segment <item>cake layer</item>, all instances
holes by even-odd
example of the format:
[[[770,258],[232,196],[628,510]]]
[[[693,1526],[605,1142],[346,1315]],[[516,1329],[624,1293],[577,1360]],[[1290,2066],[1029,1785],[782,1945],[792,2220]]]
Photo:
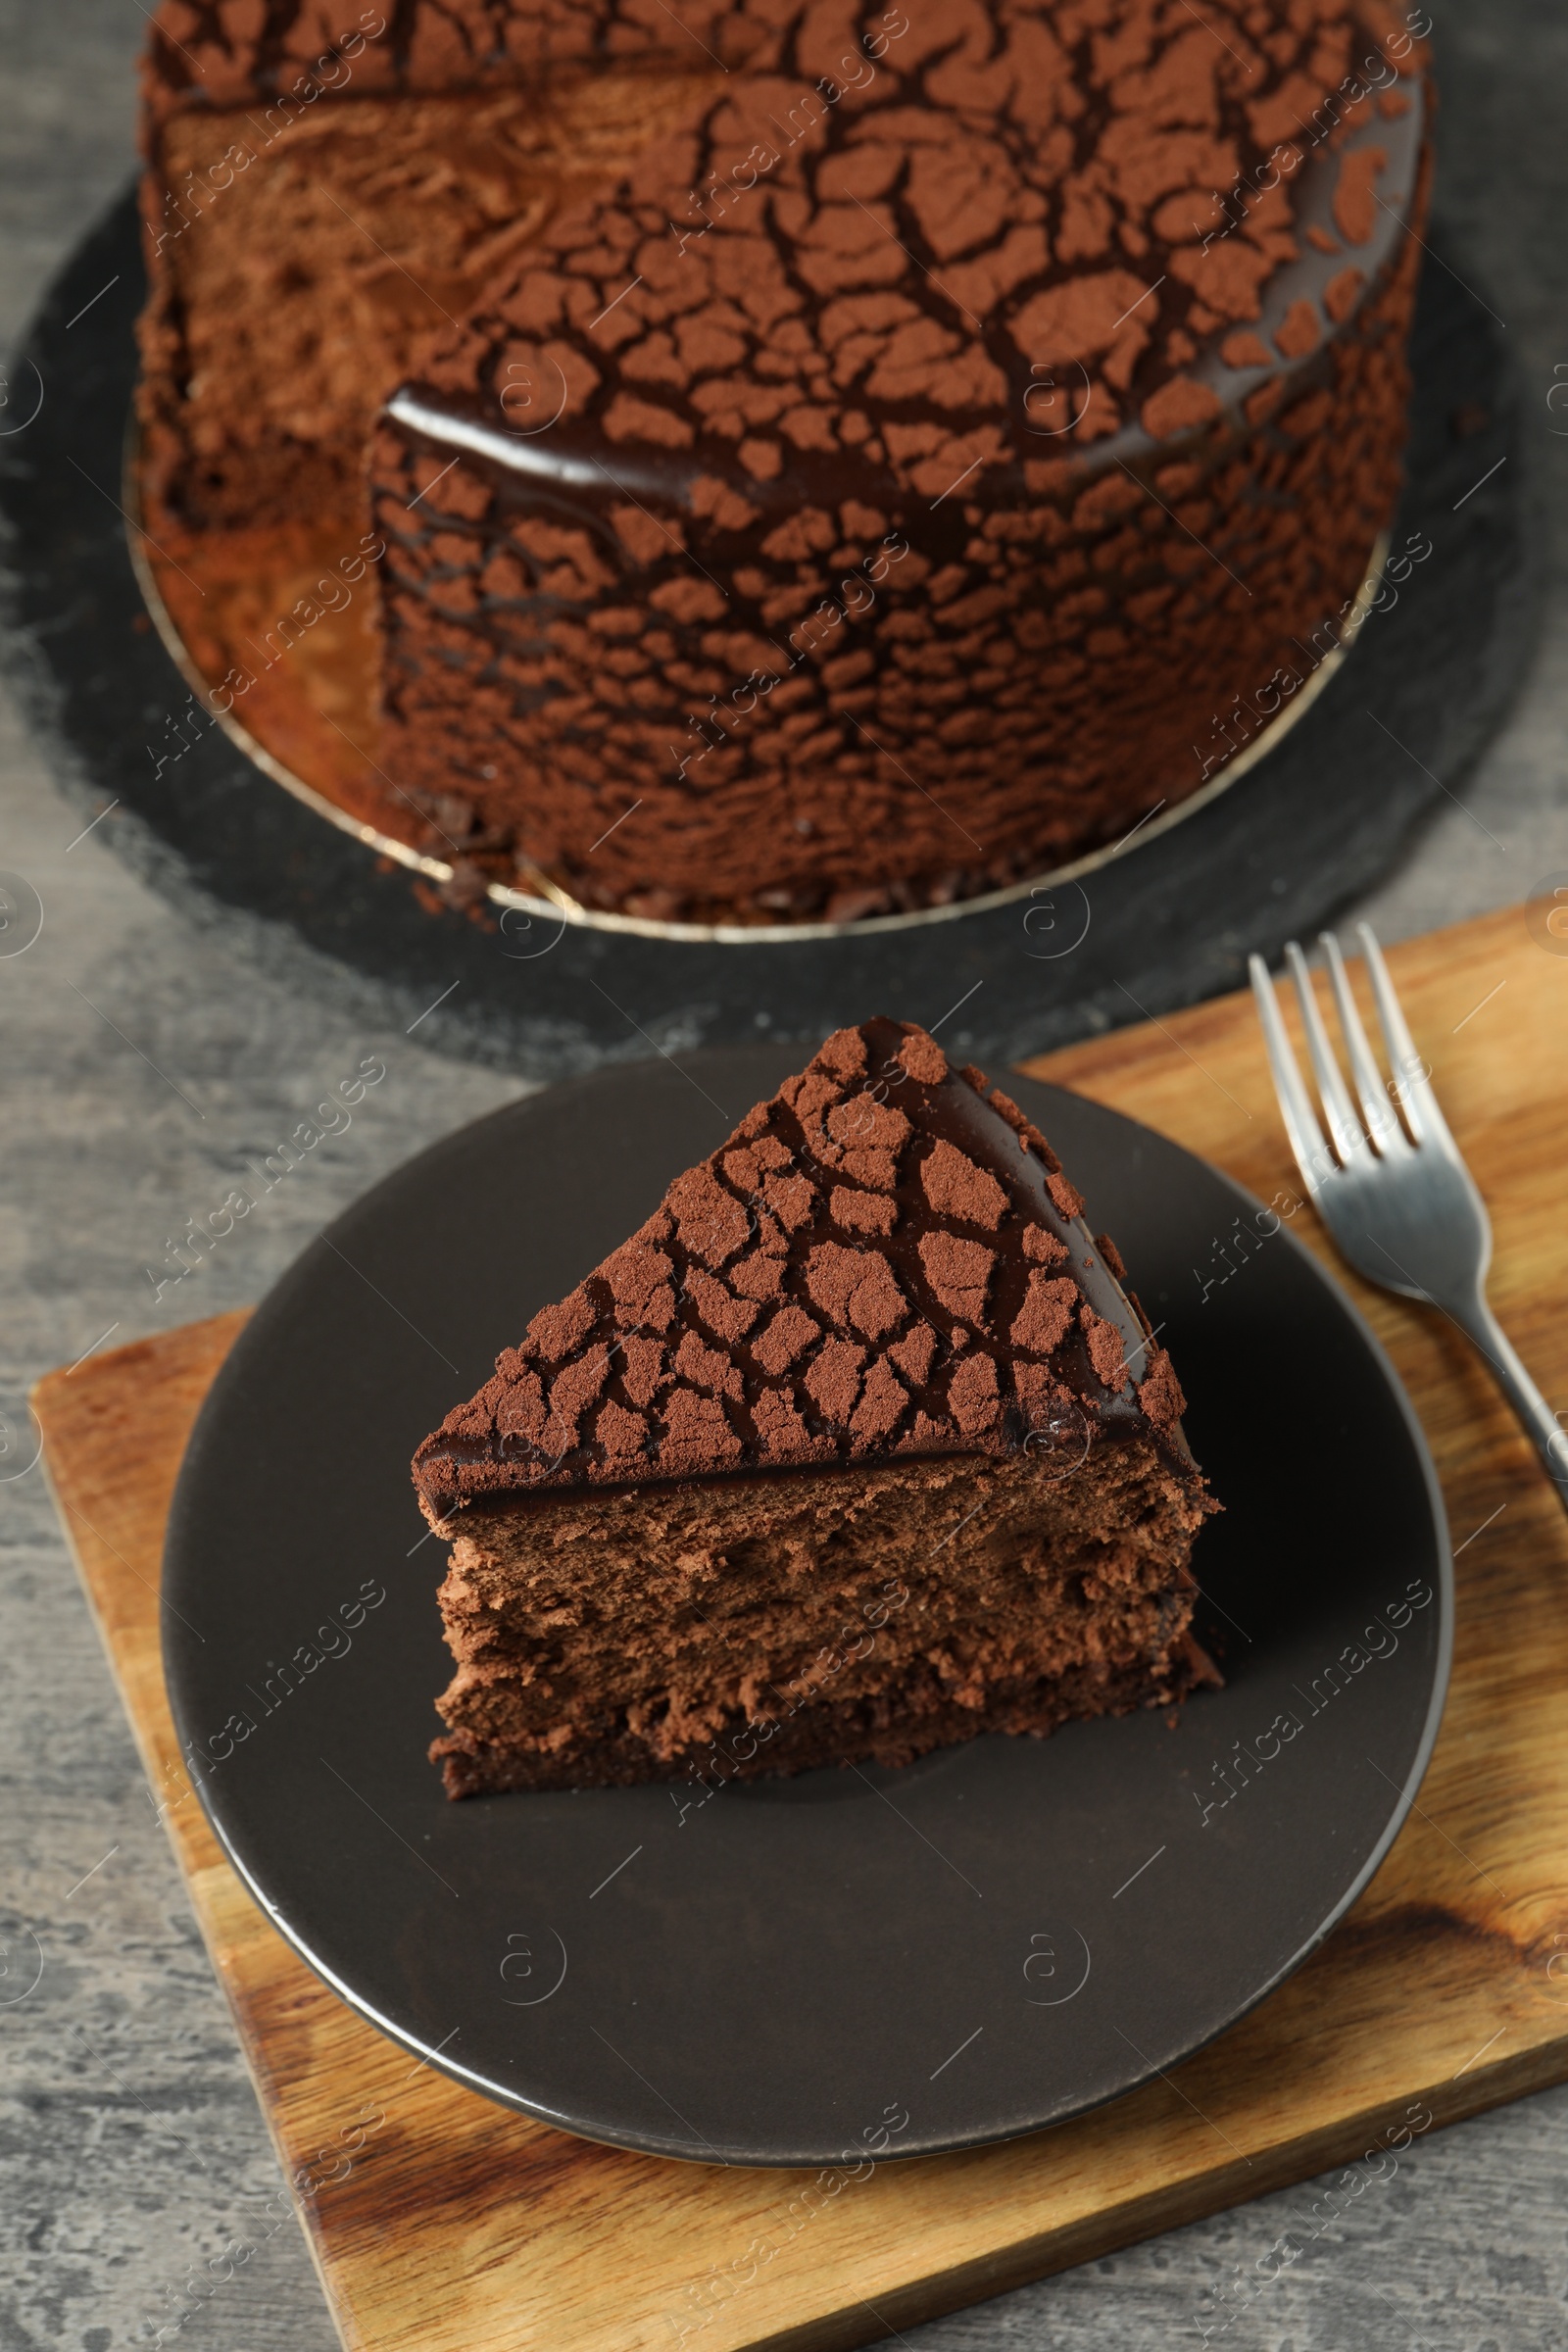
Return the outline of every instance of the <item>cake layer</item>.
[[[449,1798],[520,1790],[677,1782],[685,1788],[684,1805],[706,1802],[729,1781],[784,1777],[827,1765],[903,1767],[932,1750],[993,1733],[1043,1738],[1066,1723],[1171,1705],[1220,1677],[1192,1636],[1183,1636],[1156,1661],[1109,1670],[1079,1668],[990,1690],[978,1706],[966,1705],[928,1686],[861,1701],[823,1700],[776,1729],[735,1712],[706,1747],[668,1764],[656,1760],[643,1739],[607,1722],[596,1737],[573,1744],[570,1764],[527,1742],[485,1740],[465,1730],[432,1743]]]
[[[875,1467],[721,1478],[525,1499],[469,1514],[456,1540],[441,1605],[459,1671],[438,1705],[450,1735],[435,1744],[454,1795],[481,1786],[578,1786],[624,1780],[747,1777],[795,1771],[821,1760],[903,1762],[930,1746],[987,1730],[1045,1732],[1068,1717],[1174,1697],[1203,1663],[1187,1635],[1197,1591],[1184,1567],[1207,1499],[1147,1438],[1108,1436],[1061,1457],[960,1455]]]
[[[683,118],[720,78],[716,68],[657,71],[562,69],[527,85],[447,96],[389,98],[352,94],[268,132],[268,117],[249,108],[175,112],[156,136],[157,170],[143,185],[144,220],[153,254],[152,298],[141,321],[143,497],[154,532],[242,532],[336,511],[348,543],[363,529],[365,449],[381,405],[563,205],[616,179],[628,155]]]

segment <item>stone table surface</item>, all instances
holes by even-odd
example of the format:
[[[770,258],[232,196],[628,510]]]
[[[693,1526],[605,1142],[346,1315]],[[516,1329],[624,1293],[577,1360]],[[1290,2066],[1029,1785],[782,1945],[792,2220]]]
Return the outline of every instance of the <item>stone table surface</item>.
[[[263,964],[238,931],[172,908],[122,867],[109,818],[87,837],[8,702],[0,703],[0,869],[23,874],[42,896],[45,922],[24,955],[0,958],[6,1165],[0,1182],[0,2352],[150,2343],[189,2267],[246,2233],[279,2178],[222,2000],[185,1900],[40,1475],[5,1476],[25,1457],[25,1390],[40,1371],[115,1343],[258,1298],[318,1229],[410,1153],[518,1092],[517,1081],[424,1051],[352,993],[303,992]],[[1551,546],[1545,627],[1529,681],[1508,725],[1362,910],[1385,941],[1522,897],[1541,875],[1568,868],[1568,21],[1557,0],[1433,0],[1443,99],[1439,202],[1453,262],[1504,317],[1526,393],[1527,458]],[[1431,2352],[1534,2352],[1568,2345],[1568,2087],[1425,2138],[1225,2329],[1236,2352],[1430,2346]],[[134,167],[133,62],[147,13],[138,0],[0,0],[0,348],[13,348],[48,275]],[[1200,2342],[1207,2293],[1239,2266],[1250,2268],[1311,2198],[1312,2185],[1260,2200],[912,2331],[916,2352],[1085,2351]],[[166,1242],[263,1156],[365,1053],[381,1056],[388,1079],[329,1142],[160,1303],[146,1269],[163,1267]],[[325,2352],[336,2342],[302,2238],[281,2231],[220,2287],[184,2329],[193,2352]],[[30,1928],[46,1956],[24,1999],[18,1931]]]

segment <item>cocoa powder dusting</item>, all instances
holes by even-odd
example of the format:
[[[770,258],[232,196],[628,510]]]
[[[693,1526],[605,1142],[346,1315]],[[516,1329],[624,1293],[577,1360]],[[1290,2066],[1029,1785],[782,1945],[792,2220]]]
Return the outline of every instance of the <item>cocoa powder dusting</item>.
[[[416,1481],[432,1520],[507,1495],[769,1467],[971,1450],[1015,1454],[1068,1400],[1119,1427],[1173,1430],[1173,1374],[1157,1355],[1135,1405],[1125,1367],[1142,1363],[1143,1328],[1110,1269],[1120,1261],[1078,1223],[1080,1200],[1043,1144],[1020,1151],[1018,1130],[914,1027],[879,1018],[834,1036],[802,1074],[748,1115],[725,1146],[672,1183],[658,1212],[564,1300],[541,1311],[478,1395],[452,1412],[416,1456]],[[864,1131],[878,1134],[888,1183],[874,1193],[839,1181]],[[897,1074],[885,1102],[870,1089]],[[789,1194],[788,1227],[771,1211]]]

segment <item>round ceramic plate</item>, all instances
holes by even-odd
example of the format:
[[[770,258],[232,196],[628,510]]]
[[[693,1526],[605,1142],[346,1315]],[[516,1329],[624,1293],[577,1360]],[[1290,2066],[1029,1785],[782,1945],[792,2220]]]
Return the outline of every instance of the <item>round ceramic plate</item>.
[[[795,1049],[738,1049],[594,1075],[523,1101],[455,1135],[384,1181],[305,1252],[242,1333],[198,1420],[172,1506],[165,1570],[165,1660],[175,1720],[206,1808],[240,1874],[301,1955],[369,2021],[466,2084],[592,2139],[696,2161],[797,2166],[955,2149],[1032,2132],[1126,2091],[1218,2034],[1298,1965],[1363,1887],[1403,1819],[1435,1740],[1451,1648],[1452,1582],[1442,1503],[1422,1438],[1390,1366],[1356,1313],[1281,1222],[1204,1163],[1121,1116],[1054,1089],[1009,1079],[1118,1243],[1190,1395],[1189,1437],[1225,1508],[1199,1540],[1200,1626],[1227,1680],[1181,1710],[1067,1727],[1046,1741],[993,1735],[899,1770],[830,1770],[724,1789],[701,1806],[668,1786],[448,1801],[425,1754],[449,1668],[435,1600],[445,1555],[416,1511],[407,1466],[417,1441],[489,1374],[496,1353],[654,1209],[664,1187],[798,1064]]]

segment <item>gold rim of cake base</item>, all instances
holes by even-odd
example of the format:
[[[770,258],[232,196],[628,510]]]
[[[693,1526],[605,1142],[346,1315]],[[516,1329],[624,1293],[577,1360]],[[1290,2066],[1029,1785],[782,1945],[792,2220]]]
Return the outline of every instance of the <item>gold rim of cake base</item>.
[[[1052,887],[1073,883],[1110,863],[1133,840],[1149,843],[1208,805],[1267,756],[1298,721],[1342,664],[1363,625],[1380,586],[1391,541],[1387,530],[1375,542],[1367,570],[1336,645],[1329,650],[1290,703],[1193,794],[1140,821],[1118,842],[1008,886],[938,906],[838,922],[699,924],[661,920],[589,907],[536,869],[531,890],[492,882],[486,896],[497,908],[564,919],[582,928],[691,944],[759,945],[875,935],[936,924],[1024,902]],[[165,649],[226,736],[259,769],[335,828],[439,886],[451,882],[455,869],[346,811],[279,760],[230,712],[215,711],[206,700],[212,689],[187,650],[144,552],[138,490],[139,438],[133,428],[127,437],[124,495],[131,564],[148,611]]]

